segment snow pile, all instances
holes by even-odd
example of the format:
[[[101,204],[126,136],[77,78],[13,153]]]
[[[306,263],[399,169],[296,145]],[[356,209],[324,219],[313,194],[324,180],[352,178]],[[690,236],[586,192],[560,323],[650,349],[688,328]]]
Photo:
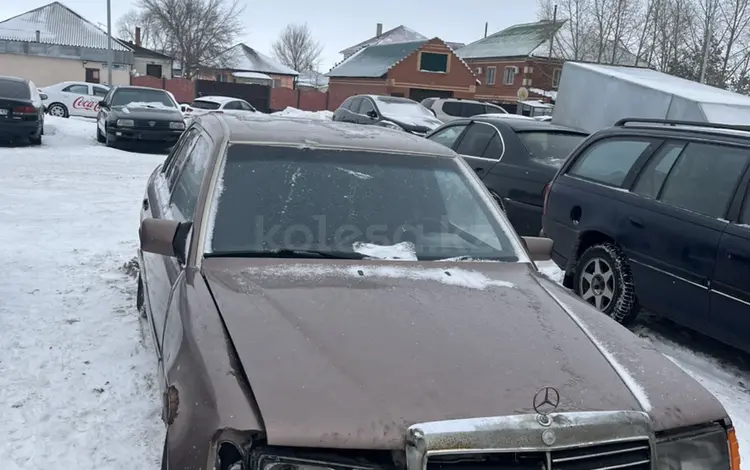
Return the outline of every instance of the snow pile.
[[[417,261],[414,244],[410,242],[403,242],[386,246],[360,242],[355,242],[352,247],[354,252],[364,255],[371,258],[385,260],[400,260]]]
[[[325,110],[321,111],[308,111],[300,110],[296,108],[292,107],[288,107],[283,110],[271,114],[274,115],[279,116],[299,118],[303,118],[319,120],[332,120],[333,116],[333,112]]]
[[[105,147],[95,142],[95,120],[47,117],[42,147],[0,147],[3,170],[0,174],[0,202],[3,275],[0,284],[0,350],[0,401],[2,408],[0,423],[0,469],[43,470],[51,465],[68,469],[158,469],[165,430],[160,418],[159,387],[155,357],[149,332],[134,308],[136,282],[122,266],[136,254],[139,208],[147,177],[164,156],[129,153]]]
[[[166,105],[161,102],[131,102],[126,105],[126,108],[152,108],[169,109],[171,110],[175,107]]]

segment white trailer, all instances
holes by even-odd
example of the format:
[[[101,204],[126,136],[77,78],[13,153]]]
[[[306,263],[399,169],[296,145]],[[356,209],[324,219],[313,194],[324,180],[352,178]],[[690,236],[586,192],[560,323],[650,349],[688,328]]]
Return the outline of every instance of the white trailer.
[[[620,119],[628,117],[637,118],[666,119],[740,125],[750,125],[750,97],[703,84],[687,80],[649,69],[573,62],[565,62],[563,69],[552,119],[552,123],[584,130],[591,133],[610,126]]]

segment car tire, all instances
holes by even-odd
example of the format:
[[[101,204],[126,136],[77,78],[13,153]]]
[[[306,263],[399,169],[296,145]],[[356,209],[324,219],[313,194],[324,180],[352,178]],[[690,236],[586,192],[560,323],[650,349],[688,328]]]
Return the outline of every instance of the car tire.
[[[67,118],[69,117],[69,113],[67,108],[64,104],[60,103],[53,103],[47,107],[47,113],[50,115],[60,117]]]
[[[612,243],[602,243],[591,246],[584,251],[576,264],[573,284],[575,293],[586,302],[622,324],[628,324],[635,320],[639,310],[634,283],[627,257],[618,246]]]
[[[42,131],[40,131],[38,135],[30,138],[29,139],[30,144],[34,146],[38,146],[42,144]]]
[[[106,142],[106,138],[105,137],[101,132],[98,126],[97,125],[96,132],[96,136],[97,142],[101,143],[105,143]]]
[[[115,139],[110,137],[111,133],[110,135],[105,125],[105,136],[104,134],[105,141],[105,145],[108,147],[115,147]]]

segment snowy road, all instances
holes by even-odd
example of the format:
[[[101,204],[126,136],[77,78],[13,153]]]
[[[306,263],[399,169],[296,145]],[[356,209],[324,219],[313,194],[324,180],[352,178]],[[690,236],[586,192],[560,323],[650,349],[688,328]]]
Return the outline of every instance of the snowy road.
[[[164,430],[159,417],[158,384],[154,383],[156,366],[149,335],[143,335],[139,318],[134,308],[135,283],[123,266],[135,256],[139,204],[147,177],[164,156],[124,152],[103,147],[94,141],[95,126],[90,120],[47,118],[45,142],[41,148],[0,148],[0,202],[2,253],[5,268],[0,276],[0,424],[0,470],[45,470],[49,468],[92,470],[158,469]],[[750,362],[733,352],[694,339],[686,339],[656,325],[638,327],[634,330],[701,382],[722,401],[736,423],[745,470],[750,470]],[[559,270],[549,263],[543,267],[549,276],[559,281]]]
[[[41,148],[0,148],[0,208],[3,269],[0,279],[0,442],[0,467],[4,470],[39,470],[51,468],[91,470],[158,469],[163,439],[157,384],[153,382],[156,365],[149,336],[142,338],[138,315],[134,307],[135,284],[122,267],[136,255],[139,203],[146,178],[164,156],[136,154],[106,148],[96,143],[94,121],[47,118],[45,141]]]

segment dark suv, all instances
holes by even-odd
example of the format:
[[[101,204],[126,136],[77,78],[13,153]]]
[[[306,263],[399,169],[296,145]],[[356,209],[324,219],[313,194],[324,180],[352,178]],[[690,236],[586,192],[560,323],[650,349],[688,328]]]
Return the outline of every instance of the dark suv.
[[[612,127],[593,134],[569,157],[546,191],[542,231],[555,241],[553,259],[566,272],[565,283],[586,301],[622,323],[634,319],[641,306],[683,325],[750,352],[750,195],[748,189],[750,154],[750,126],[744,127],[694,122],[641,119],[623,119]]]

